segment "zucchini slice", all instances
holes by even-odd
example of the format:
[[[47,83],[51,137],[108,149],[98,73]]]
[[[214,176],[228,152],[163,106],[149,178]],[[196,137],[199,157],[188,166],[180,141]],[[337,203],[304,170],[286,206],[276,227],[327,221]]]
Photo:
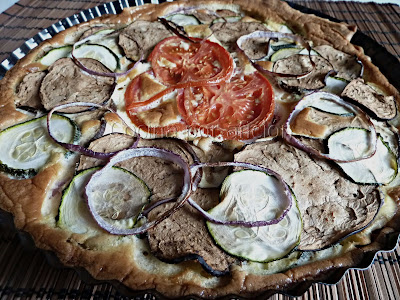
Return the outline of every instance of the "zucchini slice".
[[[339,104],[335,98],[338,96],[325,92],[313,92],[303,97],[301,103],[303,104],[298,107],[298,111],[299,111],[306,107],[312,107],[324,112],[336,115],[347,116],[354,115],[354,113],[343,105]]]
[[[107,28],[106,29],[102,29],[98,31],[93,34],[94,36],[98,35],[105,36],[114,32],[115,32],[115,29],[111,29]]]
[[[271,55],[270,60],[271,62],[275,62],[281,59],[283,59],[299,53],[302,49],[301,48],[293,47],[289,47],[287,48],[283,48],[275,52]]]
[[[307,49],[303,48],[298,54],[304,55],[308,55],[309,53],[309,51]],[[311,55],[316,56],[320,56],[320,55],[317,51],[313,50],[311,50],[310,53]]]
[[[287,255],[299,242],[302,229],[302,222],[299,210],[296,203],[292,203],[292,206],[285,218],[277,224],[268,226],[247,228],[245,227],[222,225],[207,222],[207,226],[216,243],[228,253],[251,261],[266,262],[278,259]],[[276,217],[282,209],[280,206],[284,201],[280,200],[286,196],[283,188],[276,178],[260,171],[244,170],[232,174],[227,177],[222,185],[220,194],[222,201],[208,212],[219,219],[234,220],[245,220],[249,221],[258,220],[269,220]]]
[[[87,197],[93,204],[93,208],[102,219],[103,221],[108,223],[114,227],[120,229],[128,229],[132,228],[136,225],[138,218],[144,207],[149,201],[151,193],[147,185],[142,180],[132,173],[124,169],[116,167],[113,167],[106,170],[102,170],[102,174],[96,178],[96,181],[90,185],[90,189],[87,187],[85,192]]]
[[[95,40],[89,43],[93,44],[100,45],[104,46],[110,50],[119,58],[123,57],[123,53],[118,43],[118,36],[112,35],[111,34],[117,31],[114,29],[103,29],[93,34],[94,37],[98,37],[100,38],[95,38]]]
[[[377,143],[376,153],[372,157],[355,162],[341,163],[337,163],[340,167],[354,182],[364,184],[388,184],[396,177],[398,168],[396,155],[391,150],[388,144],[379,136]],[[329,154],[339,159],[350,160],[358,157],[368,150],[369,131],[361,128],[346,128],[333,133],[328,140],[328,144]]]
[[[141,212],[150,197],[150,191],[143,181],[127,170],[113,166],[107,173],[107,178],[100,182],[97,190],[93,192],[100,201],[98,203],[98,211],[101,211],[104,218],[115,226],[123,228],[132,228],[137,222],[138,213],[130,213],[138,211]],[[95,167],[83,171],[76,175],[64,192],[59,211],[59,217],[58,226],[69,231],[80,234],[85,234],[97,231],[102,230],[97,224],[90,212],[84,193],[85,187],[93,174],[100,168]],[[134,200],[132,205],[132,198]]]
[[[329,99],[319,98],[319,100],[312,103],[310,106],[319,110],[325,112],[335,115],[344,116],[349,116],[354,115],[351,111],[340,105],[334,102]]]
[[[222,18],[217,18],[212,21],[212,24],[219,23],[227,22],[229,23],[238,22],[243,18],[240,16],[229,16],[227,17]]]
[[[91,232],[95,232],[101,230],[91,215],[84,197],[84,189],[91,176],[100,167],[95,167],[83,171],[77,174],[72,180],[68,186],[64,191],[59,210],[59,217],[57,226],[63,229],[79,234],[87,234]]]
[[[339,96],[340,96],[345,88],[349,82],[346,80],[342,78],[338,77],[328,76],[325,81],[326,85],[322,90],[327,92],[335,94]]]
[[[196,17],[192,15],[178,14],[175,14],[168,16],[166,19],[180,26],[195,25],[200,25],[201,23]]]
[[[106,47],[102,45],[94,44],[83,44],[75,49],[74,52],[75,57],[80,58],[91,58],[97,60],[113,72],[116,71],[119,66],[119,59],[117,55],[113,51]]]
[[[275,22],[270,20],[268,20],[267,23],[264,23],[269,30],[277,32],[293,34],[294,33],[287,25],[280,23]]]
[[[46,66],[49,66],[59,59],[64,58],[70,56],[70,54],[72,50],[72,46],[70,45],[66,45],[68,46],[65,46],[57,48],[51,50],[46,54],[39,60],[40,63]]]
[[[0,169],[14,176],[21,178],[26,178],[35,175],[49,160],[54,152],[61,152],[66,153],[65,149],[57,144],[49,137],[47,127],[47,114],[45,116],[21,123],[8,128],[0,132],[0,144],[3,145],[0,152]],[[74,122],[65,116],[54,114],[51,121],[54,135],[59,141],[66,143],[74,143],[78,141],[80,137],[80,131]]]
[[[306,55],[310,54],[308,50],[304,48],[300,48],[295,45],[290,47],[289,45],[294,45],[292,44],[287,44],[287,45],[283,47],[283,46],[278,50],[272,54],[270,58],[271,62],[275,62],[278,60],[290,57],[291,56],[297,54]],[[316,51],[312,50],[310,52],[311,56],[315,56],[319,55]],[[272,47],[271,45],[271,49],[273,49]]]

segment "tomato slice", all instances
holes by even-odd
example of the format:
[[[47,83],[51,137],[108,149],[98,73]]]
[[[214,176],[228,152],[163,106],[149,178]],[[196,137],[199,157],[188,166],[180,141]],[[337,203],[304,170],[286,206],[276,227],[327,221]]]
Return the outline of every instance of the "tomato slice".
[[[143,87],[143,75],[148,74],[152,75],[154,73],[150,71],[139,75],[134,78],[129,84],[125,92],[124,96],[125,100],[126,110],[133,110],[139,108],[143,110],[150,107],[146,106],[151,106],[153,107],[157,105],[157,101],[161,100],[163,96],[170,93],[174,91],[174,87],[169,87],[154,95],[147,99],[143,99],[142,95]]]
[[[191,86],[198,86],[217,83],[229,80],[233,73],[234,69],[234,63],[232,58],[228,51],[218,44],[204,39],[192,38],[195,42],[188,41],[176,36],[162,40],[150,54],[149,58],[156,77],[160,82],[166,85],[173,85],[177,88]]]
[[[274,109],[274,105],[273,90],[268,80],[258,72],[247,75],[240,74],[236,76],[229,82],[218,85],[191,87],[186,88],[178,94],[177,102],[179,111],[187,124],[192,128],[200,128],[207,134],[215,137],[221,134],[224,139],[248,140],[256,137],[262,135],[266,126],[272,120]]]
[[[162,106],[162,100],[164,96],[174,91],[175,87],[168,87],[147,99],[143,99],[142,93],[145,83],[143,79],[147,74],[152,75],[151,70],[135,77],[129,85],[125,93],[125,103],[127,114],[135,126],[148,133],[158,136],[164,136],[187,129],[188,127],[184,121],[181,121],[164,126],[148,126],[140,113],[151,112],[152,110],[156,110]]]

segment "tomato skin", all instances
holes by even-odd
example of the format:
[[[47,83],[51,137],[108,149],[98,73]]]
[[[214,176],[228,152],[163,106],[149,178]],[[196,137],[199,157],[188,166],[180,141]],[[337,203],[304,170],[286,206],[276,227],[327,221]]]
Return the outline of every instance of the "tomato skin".
[[[178,94],[178,108],[180,113],[189,127],[201,129],[204,133],[215,137],[221,135],[224,139],[249,140],[259,136],[263,134],[265,127],[272,120],[274,109],[274,103],[273,90],[268,80],[258,72],[252,74],[232,78],[231,82],[223,84],[210,86],[192,87],[186,88]]]
[[[228,51],[218,44],[210,41],[197,38],[192,38],[195,42],[188,41],[176,36],[165,39],[156,46],[149,57],[155,76],[161,83],[178,88],[192,86],[199,86],[219,83],[229,80],[233,73],[234,69],[234,63],[232,58]]]

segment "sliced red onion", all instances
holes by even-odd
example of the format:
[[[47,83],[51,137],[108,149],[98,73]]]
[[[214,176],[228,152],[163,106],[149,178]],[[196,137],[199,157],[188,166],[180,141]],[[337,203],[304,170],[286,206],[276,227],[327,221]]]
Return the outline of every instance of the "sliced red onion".
[[[179,140],[184,146],[185,148],[190,154],[191,155],[195,165],[201,163],[200,160],[195,152],[188,142],[184,140]],[[193,179],[192,180],[194,185],[197,186],[200,182],[202,178],[203,172],[203,170],[202,169],[198,169],[198,171],[193,175]]]
[[[56,139],[52,133],[51,128],[51,118],[54,112],[67,108],[74,107],[88,107],[107,110],[118,115],[117,112],[110,108],[105,107],[101,105],[93,103],[81,102],[76,102],[70,103],[60,105],[55,107],[48,113],[47,118],[47,127],[49,136],[58,144],[66,149],[71,151],[80,153],[86,156],[92,157],[100,159],[106,159],[111,157],[119,152],[112,152],[108,153],[98,152],[93,151],[80,145],[61,142]],[[136,142],[130,147],[136,148],[139,141],[139,137],[137,137]],[[124,122],[122,118],[120,117],[124,123],[128,128],[128,125]]]
[[[327,80],[329,77],[333,77],[337,75],[337,71],[333,70],[331,70],[325,75],[324,80],[324,84],[326,85]]]
[[[91,214],[100,227],[112,234],[119,235],[133,235],[145,233],[145,232],[159,223],[181,208],[185,203],[190,195],[192,182],[191,179],[190,170],[188,164],[179,156],[167,150],[154,148],[138,148],[134,149],[130,149],[124,150],[114,155],[106,165],[101,169],[95,172],[87,184],[85,190],[85,194]],[[173,207],[165,212],[155,220],[146,223],[140,227],[127,229],[116,228],[111,224],[104,220],[95,209],[94,201],[89,192],[92,187],[98,177],[118,163],[136,157],[155,157],[168,160],[180,166],[184,172],[184,180],[181,194],[177,199]]]
[[[91,141],[97,140],[98,139],[104,135],[107,125],[107,123],[103,117],[100,121],[100,127],[98,131],[96,133],[91,139]]]
[[[283,186],[285,190],[286,198],[288,203],[280,216],[274,219],[266,221],[232,221],[220,220],[213,217],[213,216],[203,209],[194,201],[190,198],[188,199],[188,203],[200,212],[205,219],[215,224],[228,225],[240,226],[247,227],[256,227],[272,225],[279,223],[287,214],[291,208],[294,202],[292,194],[288,185],[279,174],[267,168],[266,168],[248,163],[238,162],[219,162],[217,163],[203,163],[191,166],[190,170],[192,174],[196,173],[198,169],[206,167],[238,167],[263,172],[267,174],[276,178]],[[196,190],[197,185],[192,184],[192,191]]]
[[[311,46],[301,37],[293,34],[276,32],[268,31],[255,31],[249,34],[241,36],[236,42],[238,50],[241,53],[249,60],[253,67],[263,74],[269,77],[273,76],[280,77],[294,77],[300,79],[309,75],[315,68],[315,64],[311,57]],[[266,38],[270,39],[277,38],[287,38],[292,40],[296,42],[302,46],[308,51],[308,55],[312,68],[311,70],[301,74],[293,74],[273,72],[265,69],[261,66],[249,58],[244,51],[242,46],[245,41],[254,38]]]
[[[186,32],[183,26],[181,26],[171,21],[164,18],[160,18],[159,16],[158,21],[160,22],[169,30],[181,38],[194,43],[198,43],[201,41],[197,41],[190,38]]]
[[[375,154],[377,142],[377,135],[376,130],[368,115],[358,107],[345,101],[337,95],[325,92],[314,92],[307,95],[297,104],[284,125],[282,134],[284,139],[289,143],[295,147],[317,157],[326,159],[341,163],[358,161],[369,158]],[[369,149],[365,155],[351,160],[342,160],[333,158],[328,154],[324,154],[312,147],[303,143],[297,138],[293,134],[290,128],[290,124],[293,119],[297,117],[298,113],[307,107],[312,105],[313,102],[321,98],[327,100],[331,101],[344,107],[359,117],[367,124],[370,132]]]

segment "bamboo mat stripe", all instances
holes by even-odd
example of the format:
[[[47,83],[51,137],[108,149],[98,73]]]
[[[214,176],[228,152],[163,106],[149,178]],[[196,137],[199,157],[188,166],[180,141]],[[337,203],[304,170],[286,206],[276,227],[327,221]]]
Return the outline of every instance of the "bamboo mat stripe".
[[[393,55],[400,59],[400,6],[396,5],[381,5],[373,3],[363,4],[352,2],[330,2],[304,1],[294,0],[293,2],[322,12],[326,14],[348,23],[357,25],[358,29],[378,42],[388,50]]]
[[[8,57],[14,49],[18,48],[23,42],[36,34],[43,29],[64,18],[78,13],[82,10],[87,9],[100,4],[108,2],[108,0],[89,0],[85,1],[79,0],[50,1],[42,0],[22,0],[0,15],[0,35],[2,43],[0,50],[0,61]],[[356,24],[360,30],[380,43],[391,53],[400,59],[400,6],[387,4],[383,5],[372,3],[364,4],[353,2],[332,2],[306,1],[294,0],[293,2],[310,8],[315,9],[349,23]],[[128,3],[134,3],[134,1],[128,1]]]
[[[18,234],[9,228],[0,226],[0,299],[126,299],[110,284],[104,283],[95,285],[81,280],[75,271],[70,269],[53,267],[49,265],[43,252],[31,247],[26,247]],[[102,4],[109,2],[109,0],[21,0],[0,15],[0,62],[8,57],[13,50],[21,46],[23,42],[61,19],[77,14],[81,11]],[[357,299],[361,300],[368,299],[400,299],[400,249],[398,246],[394,251],[377,255],[373,265],[365,271],[350,270],[337,285],[314,284],[304,295],[295,299],[313,299],[328,300]],[[396,5],[367,3],[292,0],[292,2],[317,10],[348,23],[357,25],[359,29],[382,45],[393,55],[400,59],[400,7]],[[293,299],[283,295],[274,295],[270,299]],[[135,299],[155,299],[150,294]],[[118,0],[122,3],[135,4],[133,0]]]

